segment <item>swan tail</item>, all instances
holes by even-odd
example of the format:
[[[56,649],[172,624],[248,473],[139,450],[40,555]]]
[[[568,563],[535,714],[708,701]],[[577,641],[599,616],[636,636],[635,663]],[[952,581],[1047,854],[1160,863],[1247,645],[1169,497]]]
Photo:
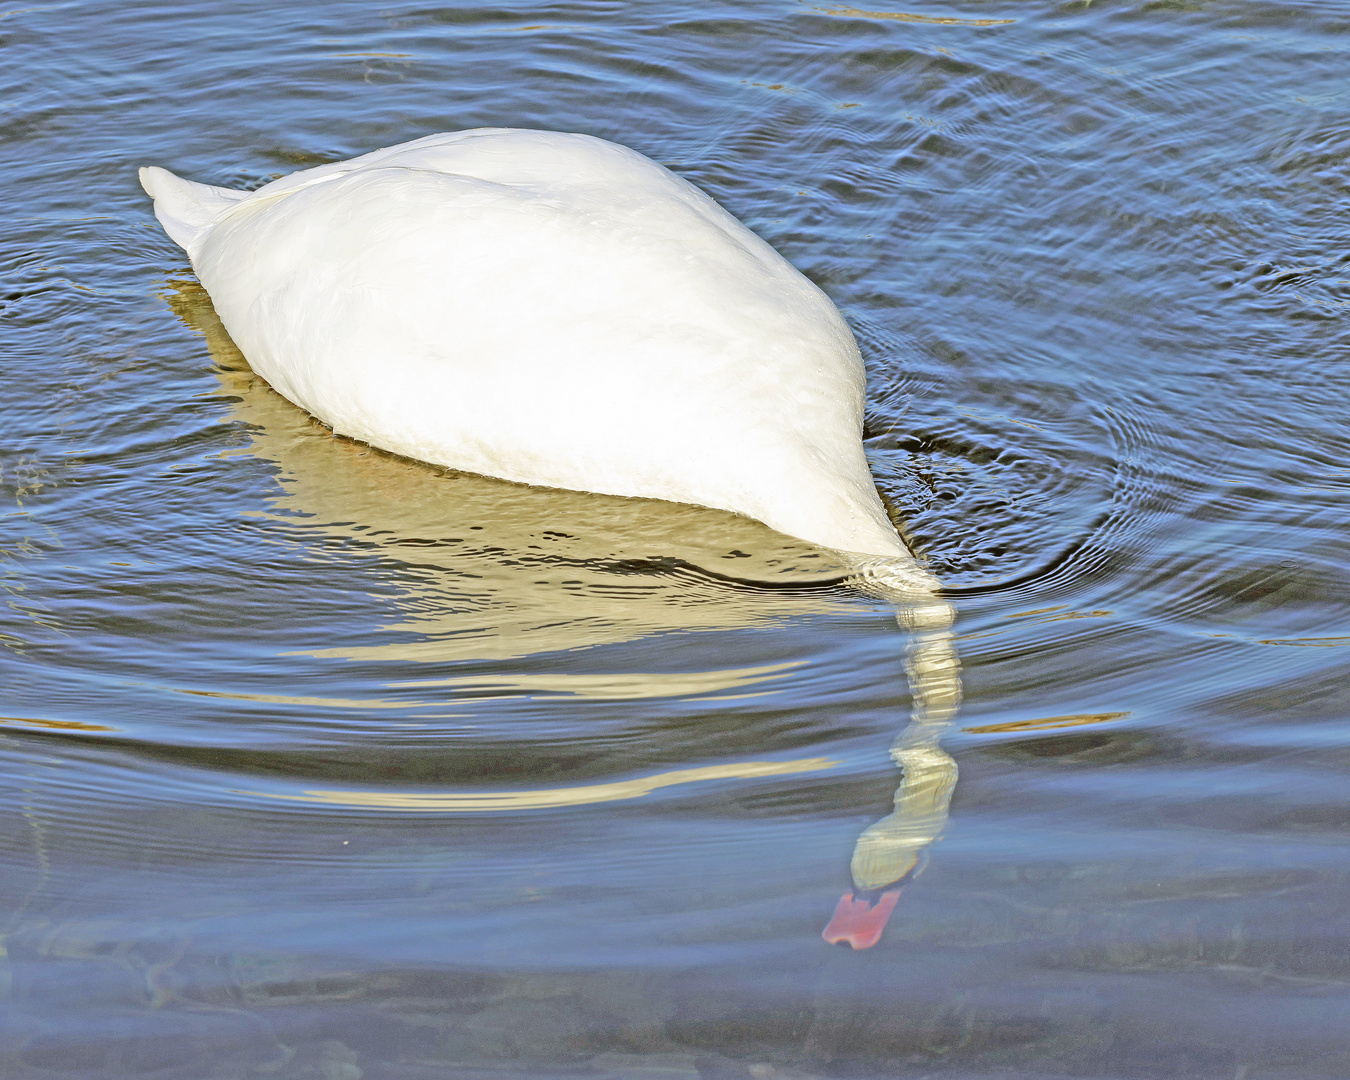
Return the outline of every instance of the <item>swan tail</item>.
[[[148,165],[139,170],[140,184],[153,201],[155,213],[168,236],[192,257],[207,234],[234,205],[248,197],[249,193],[188,181],[163,168]]]

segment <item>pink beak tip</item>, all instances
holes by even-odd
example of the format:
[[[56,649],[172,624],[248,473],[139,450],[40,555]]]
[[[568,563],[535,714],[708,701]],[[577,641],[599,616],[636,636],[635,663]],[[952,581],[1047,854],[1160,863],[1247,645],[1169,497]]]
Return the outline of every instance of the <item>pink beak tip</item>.
[[[875,905],[871,905],[865,900],[857,900],[851,892],[842,896],[829,923],[822,933],[823,940],[833,945],[846,942],[855,950],[870,948],[879,940],[902,891],[896,888],[882,893]]]

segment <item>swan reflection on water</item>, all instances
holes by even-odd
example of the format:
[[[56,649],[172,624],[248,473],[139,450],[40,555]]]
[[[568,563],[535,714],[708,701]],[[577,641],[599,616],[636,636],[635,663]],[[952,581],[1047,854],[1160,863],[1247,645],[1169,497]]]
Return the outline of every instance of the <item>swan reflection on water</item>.
[[[235,419],[250,426],[252,455],[277,464],[284,495],[273,503],[278,519],[304,518],[330,535],[363,541],[415,562],[435,580],[403,603],[407,619],[380,640],[304,649],[302,655],[406,664],[504,660],[633,640],[661,632],[772,627],[782,612],[762,602],[765,589],[789,590],[794,614],[837,611],[842,596],[828,587],[851,572],[836,556],[749,519],[695,506],[536,488],[424,466],[333,435],[254,376],[216,317],[209,298],[196,282],[172,281],[166,298],[180,319],[204,336]],[[842,897],[823,935],[826,941],[866,949],[877,942],[903,888],[924,866],[926,848],[943,832],[958,771],[939,741],[960,707],[961,686],[950,605],[930,595],[905,604],[890,594],[900,628],[909,634],[905,663],[912,699],[912,715],[890,749],[901,776],[892,811],[859,835],[850,862],[853,890]],[[708,781],[830,771],[838,761],[815,757],[789,761],[748,761],[674,770],[626,780],[528,791],[412,792],[309,789],[298,793],[248,792],[271,799],[362,809],[442,813],[545,809],[639,798],[659,788]],[[790,675],[800,661],[718,671],[598,675],[548,671],[410,679],[390,687],[445,692],[549,693],[609,699],[642,699],[751,689]],[[305,699],[312,704],[368,706],[382,702]]]

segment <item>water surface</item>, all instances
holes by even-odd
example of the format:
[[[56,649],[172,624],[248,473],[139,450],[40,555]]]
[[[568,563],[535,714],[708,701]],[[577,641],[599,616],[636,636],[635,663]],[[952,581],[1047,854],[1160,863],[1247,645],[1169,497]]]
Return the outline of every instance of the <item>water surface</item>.
[[[1350,367],[1350,13],[1343,5],[1247,0],[935,3],[862,9],[788,0],[646,4],[113,4],[75,1],[1,11],[0,236],[0,586],[0,1073],[8,1078],[877,1077],[1329,1078],[1350,1075],[1350,693],[1350,441],[1344,428]],[[847,586],[831,554],[712,510],[528,488],[434,469],[334,437],[251,375],[134,181],[141,163],[236,187],[438,131],[487,125],[579,130],[634,146],[704,188],[820,283],[856,329],[870,373],[867,450],[898,527],[953,593],[963,702],[925,703],[925,632],[902,630],[887,604]],[[952,766],[925,805],[942,838],[923,845],[881,941],[864,952],[822,942],[860,835],[899,806],[895,739]]]

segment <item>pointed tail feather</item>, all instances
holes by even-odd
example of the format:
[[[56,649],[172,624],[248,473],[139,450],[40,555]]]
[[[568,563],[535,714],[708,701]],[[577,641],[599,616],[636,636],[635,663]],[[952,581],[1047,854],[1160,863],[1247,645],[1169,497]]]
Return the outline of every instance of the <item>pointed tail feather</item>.
[[[248,197],[249,193],[197,183],[183,179],[163,168],[150,166],[139,169],[140,184],[154,201],[155,214],[167,234],[192,257],[211,228],[238,202]]]

